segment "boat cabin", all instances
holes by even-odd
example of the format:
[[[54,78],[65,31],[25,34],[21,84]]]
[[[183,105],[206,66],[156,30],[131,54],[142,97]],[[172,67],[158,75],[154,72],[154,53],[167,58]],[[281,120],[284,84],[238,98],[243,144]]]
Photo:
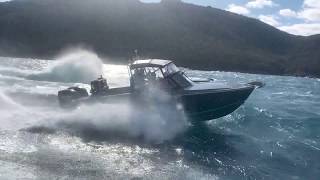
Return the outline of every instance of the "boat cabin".
[[[182,72],[179,69],[172,61],[166,60],[152,59],[150,60],[138,60],[133,63],[129,65],[130,75],[130,87],[135,90],[143,89],[148,85],[158,86],[163,89],[182,89],[188,87],[192,85],[192,81]]]

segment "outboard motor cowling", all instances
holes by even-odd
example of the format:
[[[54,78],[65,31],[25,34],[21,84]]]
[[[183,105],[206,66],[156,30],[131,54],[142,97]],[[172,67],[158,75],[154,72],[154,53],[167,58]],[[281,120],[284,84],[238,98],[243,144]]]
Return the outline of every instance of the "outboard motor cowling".
[[[109,87],[106,79],[101,76],[101,77],[96,80],[92,81],[91,84],[91,89],[90,91],[93,96],[100,95],[106,95],[108,93]]]
[[[61,106],[63,106],[71,104],[74,100],[90,96],[85,88],[75,87],[70,87],[70,88],[63,90],[59,91],[58,94],[58,99]]]

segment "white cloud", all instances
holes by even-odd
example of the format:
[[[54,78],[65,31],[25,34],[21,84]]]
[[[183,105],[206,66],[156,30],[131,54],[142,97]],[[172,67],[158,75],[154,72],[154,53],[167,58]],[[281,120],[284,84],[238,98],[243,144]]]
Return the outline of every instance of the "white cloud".
[[[231,12],[239,14],[246,15],[250,14],[250,11],[246,8],[245,7],[233,4],[230,4],[226,10]]]
[[[303,4],[304,7],[307,7],[320,8],[320,1],[318,0],[305,0]]]
[[[303,9],[299,12],[298,13],[298,17],[305,20],[309,22],[319,22],[320,20],[320,1],[318,0],[304,0],[303,7]]]
[[[320,23],[315,23],[311,24],[296,24],[288,26],[284,26],[278,27],[280,29],[289,33],[296,35],[308,36],[311,35],[320,34]]]
[[[253,0],[249,2],[246,5],[246,7],[251,8],[260,9],[266,7],[271,7],[276,6],[278,5],[271,0]]]
[[[319,21],[320,21],[320,7],[318,8],[308,8],[304,9],[298,13],[298,15],[299,17],[308,21],[314,21],[312,22]]]
[[[284,26],[280,21],[279,23],[279,17],[275,15],[259,15],[257,18],[264,22],[279,29],[295,35],[309,36],[310,35],[320,34],[320,0],[304,0],[302,5],[301,10],[295,11],[291,9],[281,9],[278,14],[285,17],[295,18],[305,20],[301,23],[297,24],[293,24]],[[279,6],[271,0],[250,0],[245,6],[230,4],[226,10],[236,13],[244,15],[250,14],[250,9],[257,9],[267,7]]]
[[[262,21],[272,26],[279,26],[280,24],[281,23],[277,21],[277,17],[272,15],[260,15],[258,18]]]
[[[297,13],[294,11],[290,9],[281,9],[279,12],[280,15],[286,17],[297,17]]]
[[[297,11],[296,12],[289,9],[284,9],[279,11],[279,14],[286,17],[295,17],[304,20],[304,22],[302,23],[283,26],[278,27],[278,28],[291,34],[306,36],[318,34],[320,34],[320,0],[304,0],[301,10]]]

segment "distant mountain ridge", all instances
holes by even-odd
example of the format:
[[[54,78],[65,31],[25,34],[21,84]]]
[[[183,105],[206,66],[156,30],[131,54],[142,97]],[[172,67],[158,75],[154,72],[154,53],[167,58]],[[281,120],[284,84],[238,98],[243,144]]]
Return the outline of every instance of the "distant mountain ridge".
[[[0,3],[0,55],[9,56],[51,58],[65,48],[77,45],[83,45],[93,49],[101,56],[108,56],[118,61],[125,62],[132,56],[134,49],[138,49],[140,56],[147,58],[173,59],[178,65],[195,69],[210,70],[237,71],[243,72],[288,75],[315,76],[320,77],[320,35],[305,37],[291,35],[255,19],[239,15],[215,8],[198,6],[182,2],[178,0],[165,0],[160,3],[142,3],[137,0],[15,0],[8,2]]]

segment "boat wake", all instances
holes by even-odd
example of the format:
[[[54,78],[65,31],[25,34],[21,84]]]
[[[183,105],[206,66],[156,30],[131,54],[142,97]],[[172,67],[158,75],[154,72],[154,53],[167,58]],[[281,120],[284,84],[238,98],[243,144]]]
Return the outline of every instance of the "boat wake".
[[[33,133],[53,133],[59,131],[79,136],[86,141],[104,141],[112,139],[141,139],[148,142],[159,143],[172,139],[178,134],[184,131],[187,125],[185,118],[173,111],[168,106],[164,105],[155,111],[150,107],[136,107],[127,103],[83,105],[73,110],[63,110],[59,108],[56,99],[57,88],[64,88],[64,82],[73,83],[81,82],[86,83],[102,74],[105,67],[100,59],[95,54],[88,51],[76,51],[62,56],[58,61],[50,62],[41,69],[33,70],[28,70],[25,68],[7,67],[0,72],[3,75],[7,76],[7,79],[3,79],[5,93],[0,93],[0,109],[3,121],[10,121],[15,123],[7,123],[6,129],[19,129]],[[19,87],[10,85],[13,81],[19,83]],[[15,80],[16,76],[23,79]],[[34,103],[33,99],[38,99]],[[24,81],[26,79],[33,81]]]
[[[152,143],[161,143],[165,141],[170,140],[186,130],[187,125],[186,120],[180,115],[166,107],[162,107],[156,111],[149,111],[142,108],[133,107],[127,104],[117,103],[119,104],[100,104],[84,105],[72,111],[69,111],[48,109],[40,111],[36,109],[28,109],[29,114],[33,114],[34,118],[39,119],[23,129],[33,133],[41,133],[61,131],[62,132],[81,137],[85,141],[92,141],[123,140],[137,139]]]

